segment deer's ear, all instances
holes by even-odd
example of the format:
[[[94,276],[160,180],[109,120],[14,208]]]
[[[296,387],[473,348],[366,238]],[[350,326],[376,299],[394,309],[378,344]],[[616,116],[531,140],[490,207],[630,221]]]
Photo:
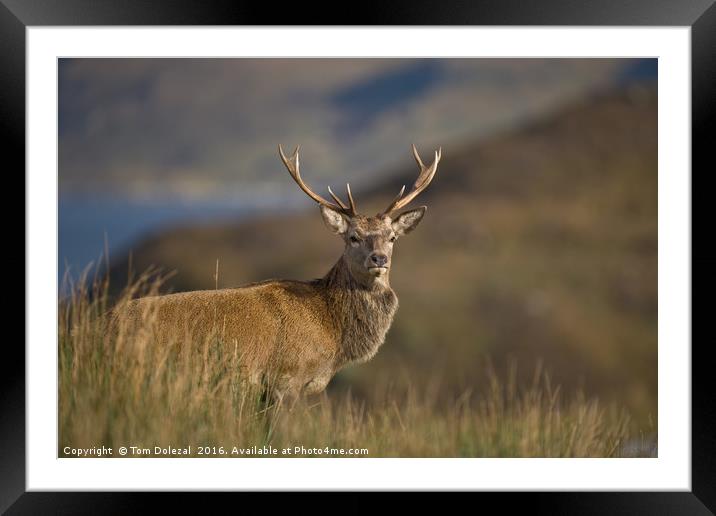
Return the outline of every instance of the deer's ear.
[[[424,206],[401,213],[392,223],[392,229],[399,237],[414,230],[422,219],[427,209],[426,205]]]
[[[325,223],[334,234],[344,234],[348,229],[348,221],[345,215],[337,211],[323,205],[320,205],[320,209],[322,217]]]

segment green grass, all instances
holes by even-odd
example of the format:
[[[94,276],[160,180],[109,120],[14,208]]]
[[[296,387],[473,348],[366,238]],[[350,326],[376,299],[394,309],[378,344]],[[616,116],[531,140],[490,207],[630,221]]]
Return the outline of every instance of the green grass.
[[[106,330],[104,316],[110,307],[107,281],[83,279],[71,289],[73,295],[59,301],[59,456],[71,456],[64,447],[77,448],[112,447],[111,456],[118,456],[119,446],[147,448],[153,457],[155,447],[191,448],[190,456],[198,456],[205,446],[217,456],[242,456],[231,451],[254,446],[293,450],[291,456],[326,456],[325,449],[366,449],[368,457],[615,457],[623,455],[623,444],[635,439],[627,412],[612,404],[605,406],[576,390],[567,395],[551,383],[549,375],[538,367],[529,385],[519,386],[514,367],[502,378],[490,367],[485,371],[486,387],[481,393],[466,389],[459,395],[446,398],[437,386],[438,379],[415,376],[408,385],[377,382],[370,402],[352,395],[350,388],[338,393],[326,393],[300,401],[293,406],[271,406],[259,392],[245,387],[238,375],[238,354],[222,353],[223,344],[213,337],[203,342],[177,342],[162,346],[156,345],[149,315],[145,324],[135,328],[123,328],[111,337]],[[120,305],[135,296],[161,292],[163,280],[150,270],[128,286],[114,304]]]

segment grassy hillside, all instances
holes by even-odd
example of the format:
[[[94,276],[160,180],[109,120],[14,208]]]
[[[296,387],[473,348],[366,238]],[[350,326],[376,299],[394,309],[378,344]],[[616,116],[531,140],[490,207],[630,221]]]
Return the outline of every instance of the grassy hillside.
[[[615,404],[606,405],[578,391],[565,395],[538,366],[529,386],[519,387],[515,373],[502,380],[491,368],[483,370],[490,384],[478,394],[468,388],[459,395],[446,399],[435,382],[416,381],[397,387],[374,389],[370,404],[349,392],[339,396],[326,394],[275,404],[245,383],[239,373],[240,354],[229,352],[221,334],[178,338],[158,347],[156,311],[148,310],[137,327],[129,321],[119,322],[116,332],[108,332],[103,317],[108,308],[107,284],[102,279],[88,284],[83,282],[59,303],[59,457],[156,457],[179,456],[234,458],[249,457],[615,457],[654,456],[654,436],[645,438],[629,430],[629,416]],[[116,303],[121,308],[133,296],[157,294],[161,283],[144,277],[130,285]]]
[[[343,396],[348,388],[356,399],[378,403],[379,392],[411,385],[433,385],[437,396],[448,399],[468,389],[483,393],[490,383],[484,368],[489,358],[501,377],[509,363],[517,363],[517,383],[531,382],[537,362],[551,373],[553,382],[570,393],[582,388],[586,394],[627,407],[636,428],[645,433],[656,432],[657,398],[657,117],[655,88],[635,87],[584,101],[515,132],[484,141],[453,144],[442,142],[443,158],[435,180],[419,201],[430,208],[419,229],[396,244],[391,282],[400,299],[400,308],[384,347],[370,363],[345,370],[330,383],[329,397]],[[167,283],[172,291],[214,288],[216,263],[219,259],[218,287],[230,287],[267,278],[309,279],[323,275],[341,254],[342,244],[324,227],[316,207],[288,214],[267,213],[263,218],[241,223],[177,228],[149,238],[133,249],[130,267],[139,272],[152,265],[177,272]],[[405,170],[386,171],[386,182],[369,191],[354,192],[360,209],[369,213],[383,208],[402,184],[412,184],[417,172],[405,143]],[[112,265],[112,285],[125,286],[130,262],[125,258]],[[291,180],[277,158],[276,172]],[[306,161],[304,174],[310,182],[310,163]]]

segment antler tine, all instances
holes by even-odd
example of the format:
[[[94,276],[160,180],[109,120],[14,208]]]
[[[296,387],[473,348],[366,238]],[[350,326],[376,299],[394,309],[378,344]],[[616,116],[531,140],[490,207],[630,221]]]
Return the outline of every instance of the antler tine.
[[[351,212],[352,210],[353,215],[357,214],[357,211],[355,202],[353,198],[349,183],[346,184],[348,198],[349,200],[350,206]]]
[[[282,160],[285,165],[289,170],[293,176],[293,164],[289,162],[288,158],[285,155],[282,148],[281,144],[279,144],[278,147],[279,153]],[[297,154],[300,148],[299,144],[294,151],[292,155],[292,159],[298,157]]]
[[[432,180],[432,177],[435,173],[437,167],[437,163],[440,161],[441,153],[441,148],[435,152],[433,164],[429,167],[421,166],[421,172],[416,180],[414,184],[414,189],[420,187],[424,182]]]
[[[328,186],[328,190],[333,199],[348,213],[354,216],[358,213],[356,207],[350,188],[350,186],[347,182],[347,192],[350,206],[346,205]]]
[[[393,199],[388,207],[383,213],[384,214],[388,214],[397,209],[397,203],[399,202],[403,195],[406,187],[404,184],[397,196]]]
[[[329,193],[332,197],[340,206],[342,208],[347,211],[349,208],[331,189],[330,185],[328,188]]]
[[[425,167],[420,157],[416,147],[415,144],[412,144],[412,149],[413,155],[417,163],[422,171]]]
[[[300,174],[299,155],[300,145],[297,146],[292,155],[291,158],[287,158],[284,153],[281,145],[279,143],[278,148],[281,159],[294,180],[305,193],[313,200],[334,210],[346,213],[350,213],[349,208],[342,202],[329,190],[331,194],[338,203],[337,205],[325,199],[311,190],[301,177]]]
[[[435,151],[434,160],[432,164],[428,167],[424,165],[414,144],[413,143],[412,148],[414,157],[421,170],[410,192],[403,198],[405,187],[404,185],[397,197],[391,203],[387,209],[382,214],[388,214],[404,207],[422,192],[430,183],[434,177],[437,170],[437,166],[441,158],[441,148]]]

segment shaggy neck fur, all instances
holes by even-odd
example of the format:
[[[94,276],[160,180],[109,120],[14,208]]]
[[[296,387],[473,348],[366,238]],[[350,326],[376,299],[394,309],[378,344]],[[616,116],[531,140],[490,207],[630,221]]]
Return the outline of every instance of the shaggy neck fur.
[[[337,357],[337,368],[351,362],[364,362],[373,357],[383,343],[398,306],[398,299],[389,285],[387,275],[378,281],[355,277],[345,260],[342,256],[328,273],[319,281],[325,289],[329,309],[340,332],[341,340],[341,348]]]

